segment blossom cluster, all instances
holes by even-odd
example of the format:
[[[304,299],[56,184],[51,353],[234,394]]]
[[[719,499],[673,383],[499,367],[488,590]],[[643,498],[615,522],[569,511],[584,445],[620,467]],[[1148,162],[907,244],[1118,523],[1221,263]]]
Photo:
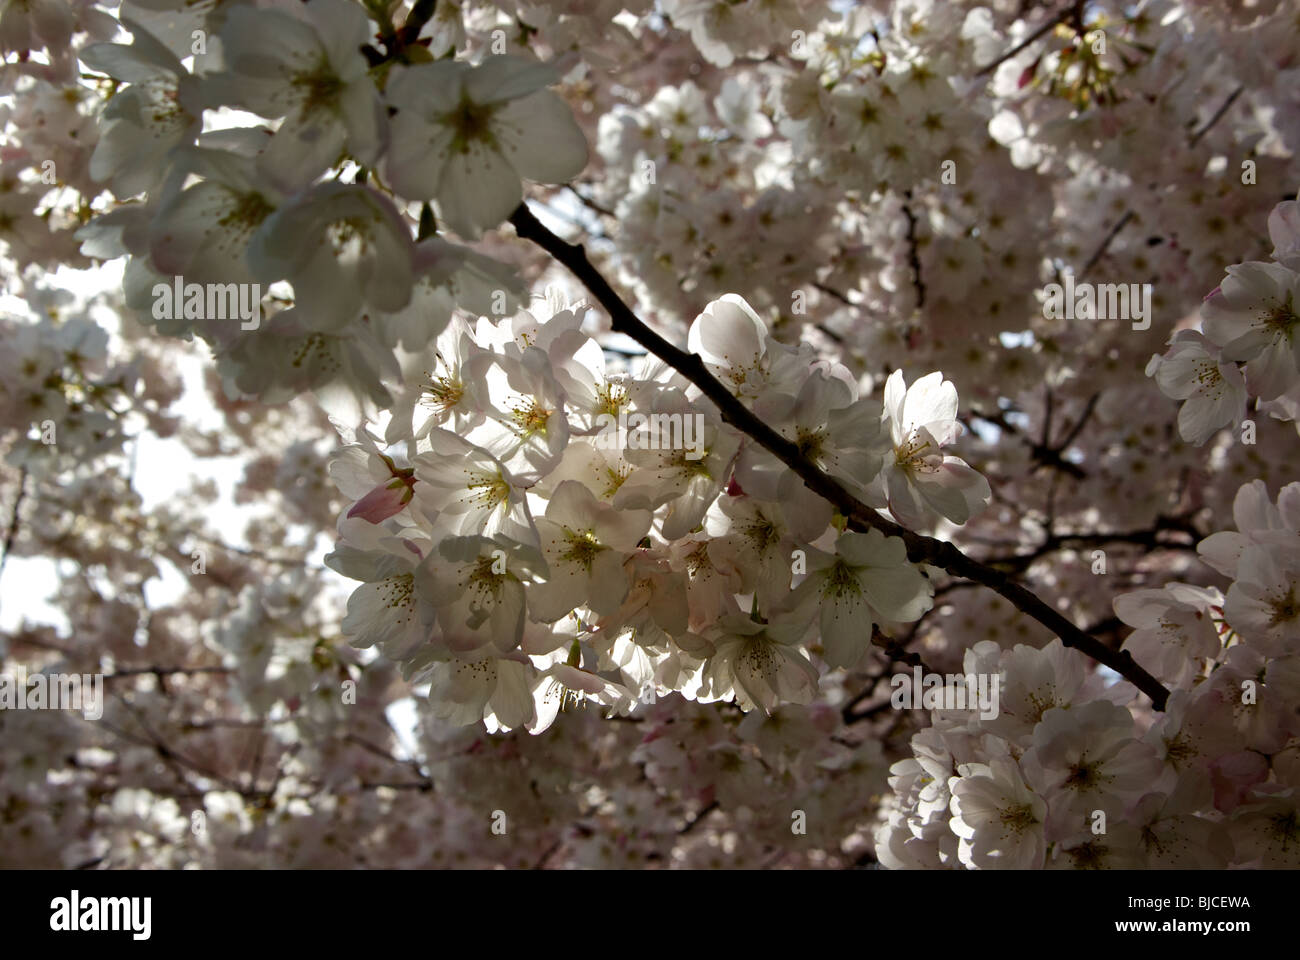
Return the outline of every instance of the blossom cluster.
[[[562,79],[556,66],[518,55],[488,55],[477,62],[431,60],[423,47],[373,70],[363,51],[375,29],[362,6],[345,0],[313,0],[289,10],[248,6],[207,12],[214,50],[157,37],[144,23],[123,15],[133,42],[89,44],[79,58],[114,85],[88,165],[91,178],[106,185],[120,204],[77,231],[86,255],[126,258],[126,304],[164,336],[201,338],[212,348],[230,392],[275,403],[314,390],[333,411],[376,410],[393,402],[382,380],[401,376],[399,354],[422,349],[445,327],[455,307],[501,317],[516,303],[523,288],[509,266],[422,226],[440,222],[471,242],[503,221],[521,201],[523,179],[562,184],[586,166],[587,144],[564,100],[546,88]],[[160,305],[171,285],[253,291],[259,317],[245,324],[200,302]]]
[[[1262,481],[1242,486],[1235,500],[1236,531],[1217,532],[1197,545],[1202,561],[1232,582],[1227,591],[1177,582],[1117,595],[1114,611],[1132,629],[1124,648],[1173,689],[1165,712],[1151,717],[1132,713],[1133,687],[1087,671],[1085,658],[1054,641],[1041,648],[981,641],[965,652],[964,672],[1001,678],[999,716],[987,720],[967,713],[934,711],[932,725],[911,738],[912,756],[891,767],[892,807],[877,836],[877,855],[889,867],[1188,869],[1238,867],[1294,868],[1300,861],[1295,808],[1299,790],[1300,604],[1295,595],[1300,558],[1300,484],[1290,483],[1272,502]]]
[[[425,374],[412,379],[384,434],[386,454],[362,424],[330,471],[341,492],[354,501],[339,521],[339,545],[326,562],[364,585],[354,591],[341,629],[357,647],[378,646],[414,682],[428,682],[434,711],[455,722],[543,730],[566,705],[592,700],[617,713],[675,691],[701,703],[733,698],[745,709],[812,702],[820,675],[809,649],[829,668],[855,666],[871,646],[873,625],[913,622],[932,605],[932,585],[897,537],[853,531],[777,457],[708,411],[689,382],[651,357],[624,371],[607,368],[604,352],[581,328],[587,307],[550,302],[548,317],[524,310],[502,323],[454,321],[424,355]],[[889,377],[882,404],[863,392],[847,368],[773,339],[764,322],[742,298],[730,294],[708,305],[689,329],[689,342],[711,372],[826,475],[908,524],[963,523],[989,500],[988,482],[961,459],[944,451],[959,434],[956,389],[936,372],[907,385],[900,370]]]
[[[0,303],[0,477],[5,615],[29,560],[48,561],[61,623],[29,611],[0,638],[4,666],[103,672],[113,693],[100,724],[62,713],[0,712],[0,860],[39,866],[486,866],[1295,867],[1297,722],[1297,275],[1298,21],[1286,0],[1028,5],[1000,0],[714,0],[125,2],[111,15],[92,0],[0,2],[0,274],[28,315]],[[961,548],[991,583],[1016,583],[1170,690],[1162,710],[997,593],[910,558],[905,541],[861,521],[871,512]],[[633,344],[505,225],[523,200],[660,334],[698,359],[691,379]],[[891,682],[918,665],[998,685],[997,710],[892,709]],[[864,510],[848,518],[700,392],[702,369]],[[1063,316],[1044,301],[1064,278],[1150,290],[1150,316]],[[79,304],[51,272],[124,261],[122,293]],[[215,518],[231,457],[234,500],[258,509],[241,534]],[[164,438],[212,468],[200,481],[155,451]],[[194,417],[195,396],[211,405],[217,426]],[[419,721],[398,734],[399,707]]]
[[[1300,419],[1300,218],[1300,201],[1290,200],[1277,205],[1268,217],[1268,230],[1274,245],[1271,262],[1254,261],[1230,266],[1222,283],[1207,295],[1201,309],[1203,332],[1185,328],[1172,336],[1168,352],[1153,358],[1147,369],[1167,396],[1184,401],[1179,413],[1178,426],[1183,439],[1200,445],[1224,426],[1238,427],[1245,417],[1248,397],[1255,399],[1260,410],[1286,422]]]

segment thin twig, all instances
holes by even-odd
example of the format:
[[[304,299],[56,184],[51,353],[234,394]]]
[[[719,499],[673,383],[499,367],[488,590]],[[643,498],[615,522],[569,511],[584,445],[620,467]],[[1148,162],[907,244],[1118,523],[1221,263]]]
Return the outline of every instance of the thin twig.
[[[599,215],[611,218],[615,218],[616,214],[608,208],[600,204],[593,199],[580,192],[571,184],[565,186],[582,204],[595,213]]]
[[[986,66],[981,68],[976,72],[975,77],[984,76],[996,70],[1001,64],[1017,55],[1048,32],[1071,17],[1075,4],[1071,2],[1042,25],[1032,32],[1027,38]]]
[[[27,467],[22,467],[19,476],[19,487],[12,508],[3,547],[0,551],[0,576],[2,576],[18,532],[20,520],[20,510],[26,495]]]
[[[916,629],[912,630],[906,638],[902,641],[884,634],[878,626],[873,625],[871,641],[873,645],[881,649],[892,661],[909,666],[919,667],[926,673],[933,673],[918,654],[906,649],[908,643],[915,637]]]
[[[688,834],[702,821],[711,813],[719,807],[719,802],[714,800],[703,808],[689,821],[678,831],[679,836]]]
[[[1194,146],[1212,129],[1227,112],[1244,91],[1244,86],[1239,86],[1228,96],[1224,102],[1202,128],[1191,136],[1188,146]]]
[[[1087,423],[1094,411],[1101,393],[1093,393],[1089,398],[1079,418],[1069,431],[1066,437],[1056,445],[1055,449],[1059,452],[1063,452],[1068,449]]]
[[[104,675],[103,680],[108,681],[144,675],[153,675],[157,677],[172,675],[229,674],[236,672],[231,668],[216,666],[182,667],[156,667],[150,666],[119,669],[113,673]]]
[[[1077,275],[1078,278],[1082,278],[1088,274],[1104,254],[1119,233],[1135,216],[1134,210],[1128,209],[1119,219],[1108,233]]]

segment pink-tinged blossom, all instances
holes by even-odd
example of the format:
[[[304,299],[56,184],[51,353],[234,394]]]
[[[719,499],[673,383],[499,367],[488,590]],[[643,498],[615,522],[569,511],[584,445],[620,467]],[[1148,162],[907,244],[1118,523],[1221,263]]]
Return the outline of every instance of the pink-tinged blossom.
[[[95,180],[107,183],[118,198],[123,200],[160,185],[171,168],[174,148],[193,142],[202,129],[201,119],[206,102],[203,86],[170,50],[143,27],[128,18],[123,23],[133,33],[133,44],[102,43],[83,50],[80,58],[90,66],[128,84],[107,103],[102,116],[103,129],[90,161],[89,173]],[[11,3],[3,18],[10,21],[20,5]],[[53,3],[39,3],[35,10],[51,10]]]
[[[374,524],[378,524],[400,512],[413,497],[413,482],[403,478],[395,478],[375,487],[353,506],[347,513],[347,518],[358,517]]]
[[[1300,377],[1300,274],[1278,263],[1248,262],[1230,266],[1218,292],[1204,303],[1201,310],[1206,338],[1221,348],[1223,360],[1245,363],[1245,382],[1251,393],[1267,400],[1286,394]]]
[[[939,372],[928,374],[906,387],[901,370],[895,370],[885,385],[884,416],[892,441],[893,451],[884,458],[883,488],[889,509],[902,524],[914,528],[930,525],[936,514],[958,524],[964,523],[990,501],[991,493],[987,479],[959,458],[941,452],[960,435],[961,426],[957,419],[957,395],[955,386]]]
[[[1120,620],[1137,629],[1125,640],[1124,647],[1140,664],[1160,678],[1180,685],[1202,669],[1205,660],[1216,656],[1223,649],[1215,616],[1224,601],[1218,591],[1173,582],[1160,590],[1151,589],[1134,591],[1117,596],[1112,604]]]
[[[1032,746],[1021,760],[1027,783],[1048,801],[1047,840],[1059,840],[1082,831],[1095,810],[1102,810],[1108,818],[1120,819],[1128,803],[1137,799],[1160,771],[1160,763],[1151,747],[1135,738],[1133,717],[1125,708],[1099,700],[1068,709],[1054,708],[1045,712],[1032,737]]]
[[[1247,395],[1246,384],[1236,363],[1222,361],[1218,348],[1198,332],[1185,330],[1174,334],[1168,351],[1162,356],[1153,356],[1146,369],[1147,376],[1154,377],[1161,391],[1171,398],[1185,401],[1179,411],[1178,423],[1180,435],[1189,442],[1199,445],[1204,443],[1221,428],[1238,424],[1245,415]]]
[[[988,763],[961,764],[957,775],[949,780],[953,832],[960,838],[959,857],[962,863],[971,869],[1035,869],[1042,866],[1046,850],[1045,835],[1047,803],[1027,786],[1016,762],[1009,757],[996,757]]]

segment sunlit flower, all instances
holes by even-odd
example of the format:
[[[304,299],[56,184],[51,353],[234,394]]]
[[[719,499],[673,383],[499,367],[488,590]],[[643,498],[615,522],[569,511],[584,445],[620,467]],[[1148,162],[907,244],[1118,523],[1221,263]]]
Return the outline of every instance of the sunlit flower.
[[[545,183],[563,183],[578,175],[587,164],[587,144],[566,103],[545,88],[559,81],[559,74],[549,65],[509,56],[490,56],[477,66],[453,59],[393,69],[385,92],[388,103],[396,109],[386,165],[387,178],[397,192],[408,199],[437,199],[442,218],[463,237],[472,239],[506,219],[522,199],[522,178]]]

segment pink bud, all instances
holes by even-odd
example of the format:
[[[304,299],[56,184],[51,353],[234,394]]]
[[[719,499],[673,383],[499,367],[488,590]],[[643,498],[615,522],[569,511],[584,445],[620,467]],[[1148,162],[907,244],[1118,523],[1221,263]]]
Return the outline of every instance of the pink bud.
[[[412,487],[400,479],[387,481],[371,490],[348,511],[347,518],[359,517],[373,524],[378,524],[400,512],[412,497]]]
[[[1026,67],[1018,77],[1017,85],[1017,89],[1022,89],[1034,80],[1041,58],[1039,57]]]

